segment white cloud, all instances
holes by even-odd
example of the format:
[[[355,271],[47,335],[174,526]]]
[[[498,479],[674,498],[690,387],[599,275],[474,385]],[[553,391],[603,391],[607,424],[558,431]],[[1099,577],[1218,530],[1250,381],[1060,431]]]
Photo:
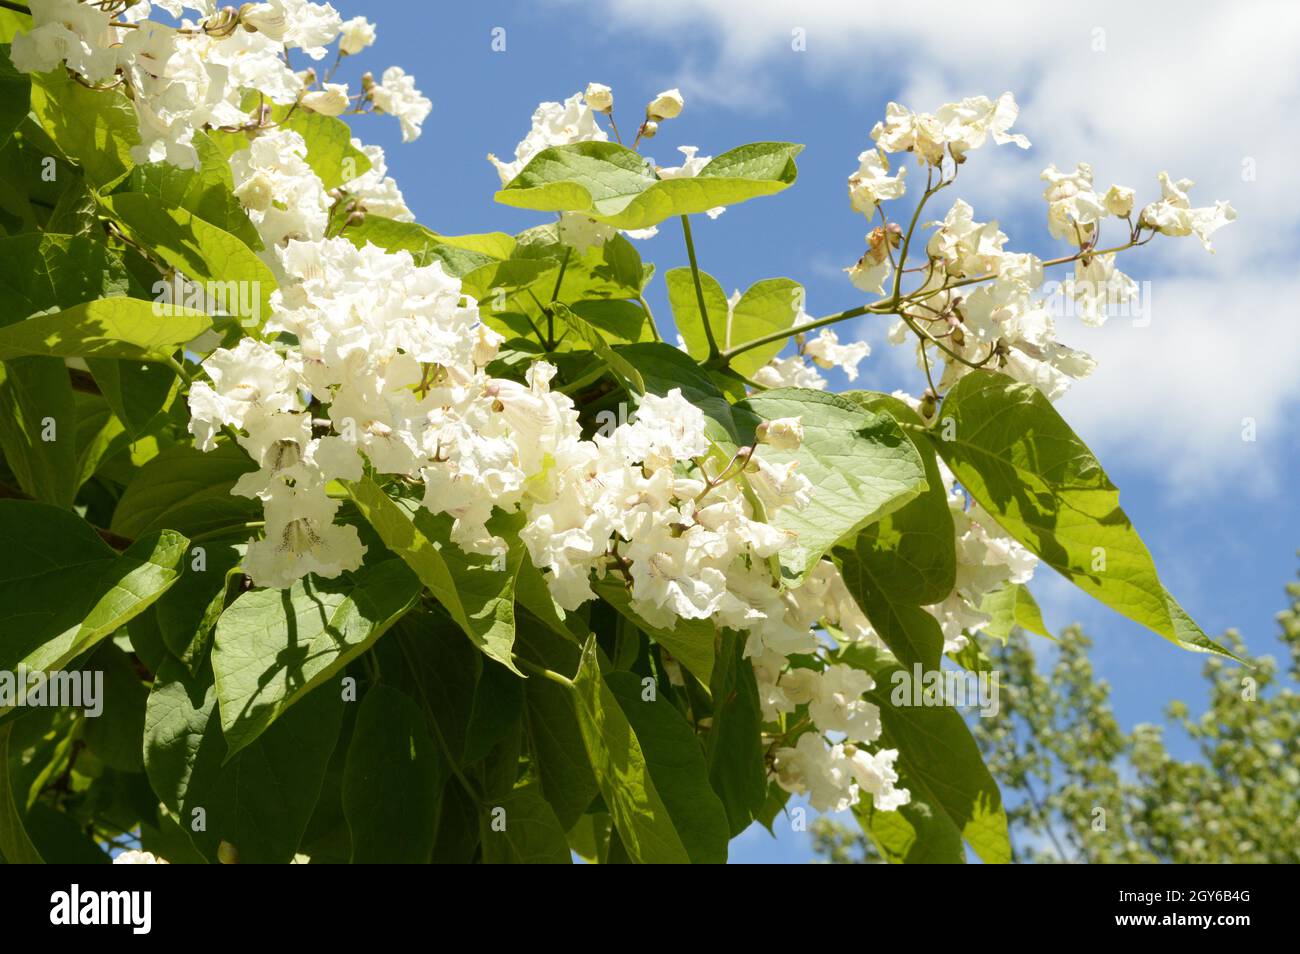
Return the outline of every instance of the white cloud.
[[[1189,6],[1168,1],[1029,6],[1022,2],[930,3],[911,11],[852,0],[652,0],[609,0],[600,6],[606,23],[677,43],[684,52],[683,88],[689,102],[768,110],[799,107],[784,100],[791,70],[843,104],[844,121],[862,127],[862,142],[889,97],[923,110],[965,95],[1013,90],[1023,108],[1017,127],[1034,141],[1032,151],[988,147],[963,167],[958,192],[984,216],[1005,222],[1014,246],[1042,239],[1044,216],[1038,172],[1050,162],[1062,167],[1089,160],[1102,189],[1114,181],[1137,188],[1139,203],[1158,195],[1157,171],[1194,179],[1197,205],[1228,198],[1239,211],[1239,221],[1215,235],[1216,256],[1207,256],[1194,239],[1158,241],[1129,255],[1122,266],[1154,288],[1153,325],[1142,330],[1119,318],[1101,331],[1062,325],[1066,342],[1095,354],[1101,363],[1095,377],[1078,385],[1062,408],[1103,457],[1120,452],[1165,478],[1173,491],[1190,494],[1244,479],[1247,490],[1270,491],[1300,390],[1300,328],[1282,294],[1299,261],[1294,199],[1300,190],[1300,125],[1293,121],[1300,104],[1300,3],[1258,3]],[[1240,440],[1244,417],[1257,420],[1259,442]],[[791,49],[794,29],[805,31],[806,53]],[[701,34],[715,49],[705,56],[698,45]]]
[[[1151,279],[1151,325],[1137,328],[1131,320],[1115,317],[1102,330],[1070,328],[1067,339],[1084,345],[1098,360],[1098,370],[1063,399],[1060,410],[1104,461],[1122,457],[1161,472],[1175,498],[1191,498],[1208,487],[1229,485],[1244,497],[1271,493],[1278,488],[1277,460],[1294,442],[1293,412],[1300,397],[1300,333],[1288,318],[1277,315],[1277,288],[1289,279],[1279,275],[1266,280],[1172,277]]]

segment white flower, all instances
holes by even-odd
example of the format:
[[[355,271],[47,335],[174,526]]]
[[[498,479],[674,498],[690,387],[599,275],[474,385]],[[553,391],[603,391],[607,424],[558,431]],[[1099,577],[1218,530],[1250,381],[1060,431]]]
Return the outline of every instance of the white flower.
[[[560,243],[573,247],[579,254],[583,254],[591,248],[603,245],[617,234],[618,229],[600,222],[582,213],[562,212],[558,220],[557,233]]]
[[[321,89],[308,92],[304,94],[301,100],[302,105],[314,112],[329,116],[338,116],[348,109],[350,102],[349,92],[346,84],[325,83]]]
[[[613,108],[613,95],[609,86],[593,82],[588,84],[584,95],[587,105],[595,111],[609,114]]]
[[[199,380],[191,388],[189,397],[192,416],[189,427],[201,450],[213,449],[215,433],[225,426],[239,428],[255,426],[260,419],[275,413],[297,410],[299,378],[294,369],[269,345],[250,338],[243,338],[234,349],[218,349],[203,364],[211,383]]]
[[[1119,218],[1126,218],[1133,210],[1135,193],[1133,189],[1118,185],[1112,185],[1103,198],[1103,203],[1106,209],[1110,214]]]
[[[680,113],[684,105],[684,101],[679,90],[675,88],[660,93],[647,105],[647,119],[655,121],[660,121],[677,117]]]
[[[929,223],[941,225],[926,245],[930,257],[943,261],[945,273],[954,277],[969,277],[986,275],[998,271],[1007,237],[999,230],[997,221],[982,223],[973,220],[973,207],[959,198],[941,223]]]
[[[129,849],[121,852],[113,858],[113,864],[168,864],[168,862],[152,853],[133,849]]]
[[[1013,143],[1023,149],[1030,148],[1029,140],[1023,135],[1011,134],[1007,131],[1018,117],[1019,108],[1010,92],[1004,92],[995,102],[984,96],[967,98],[958,103],[947,103],[939,109],[936,115],[943,128],[951,153],[960,162],[967,150],[981,146],[990,135],[996,145]]]
[[[698,156],[698,146],[679,146],[677,150],[685,156],[682,166],[673,167],[658,167],[656,171],[660,179],[688,178],[697,176],[702,169],[711,161],[712,156]]]
[[[786,687],[789,698],[796,703],[808,703],[809,715],[820,731],[840,733],[850,742],[870,742],[879,737],[881,730],[878,707],[861,697],[876,685],[870,675],[851,666],[833,663],[823,671],[796,668],[782,678],[781,684]]]
[[[404,142],[411,142],[419,137],[422,124],[432,109],[432,103],[415,86],[414,78],[407,75],[401,67],[392,66],[384,71],[381,82],[370,90],[370,94],[375,106],[381,111],[396,116],[400,123]]]
[[[829,328],[825,328],[820,331],[818,336],[805,346],[804,352],[818,366],[825,369],[839,367],[846,375],[850,382],[858,378],[858,365],[872,352],[868,343],[860,341],[840,345],[837,334]]]
[[[917,155],[918,162],[939,165],[947,149],[957,162],[964,161],[966,151],[981,146],[990,135],[996,144],[1012,143],[1027,149],[1030,142],[1023,136],[1006,132],[1018,117],[1018,107],[1010,93],[1003,93],[996,102],[984,96],[968,98],[958,103],[943,104],[935,114],[915,113],[896,103],[888,103],[885,120],[876,124],[871,134],[878,147],[885,152],[911,151]]]
[[[804,438],[804,431],[800,417],[774,419],[760,423],[756,431],[756,440],[760,443],[766,444],[779,451],[794,451],[800,447]]]
[[[899,754],[898,750],[882,750],[873,754],[853,746],[845,746],[848,753],[848,770],[861,792],[868,793],[872,796],[873,806],[877,811],[895,811],[911,801],[911,793],[906,789],[896,788],[899,777],[894,766]]]
[[[1213,248],[1209,238],[1212,233],[1237,218],[1237,213],[1228,202],[1218,201],[1212,207],[1192,208],[1187,193],[1194,184],[1191,179],[1171,180],[1167,172],[1162,171],[1158,176],[1162,189],[1162,199],[1145,207],[1140,216],[1140,224],[1169,236],[1197,235],[1206,250],[1212,252]]]
[[[818,733],[809,731],[800,735],[794,747],[779,748],[774,754],[775,780],[782,788],[793,793],[806,795],[814,810],[821,812],[844,811],[857,801],[858,787],[851,774],[852,769],[842,745],[827,746]]]
[[[1076,262],[1074,277],[1063,282],[1063,289],[1077,304],[1081,319],[1087,324],[1100,327],[1106,320],[1108,306],[1122,304],[1136,297],[1138,290],[1137,283],[1115,267],[1115,252],[1110,254],[1089,256],[1086,265],[1083,258]]]
[[[355,527],[336,524],[332,521],[341,503],[328,497],[322,488],[296,486],[292,488],[280,483],[265,502],[265,537],[260,540],[250,540],[241,568],[257,586],[284,588],[310,573],[329,579],[360,567],[366,548],[360,541]]]
[[[766,388],[796,387],[822,390],[826,389],[826,380],[806,363],[800,354],[785,358],[775,358],[754,373],[753,380],[758,384]]]
[[[328,3],[322,4],[299,0],[271,0],[271,5],[282,9],[287,28],[284,37],[286,46],[301,48],[311,59],[320,60],[326,55],[326,48],[338,35],[342,27],[342,20],[337,11]]]
[[[362,203],[368,213],[399,221],[414,222],[414,216],[405,203],[403,195],[394,179],[387,175],[386,157],[382,148],[376,145],[366,145],[354,137],[350,142],[369,159],[370,167],[365,173],[344,183],[343,188]]]
[[[112,16],[99,8],[76,0],[48,0],[31,5],[33,29],[14,35],[11,51],[13,65],[20,72],[47,72],[64,63],[89,83],[101,84],[111,81],[119,65],[119,51],[113,48],[119,42],[119,30],[108,26]]]
[[[503,163],[492,155],[487,156],[497,169],[503,186],[516,177],[533,156],[549,147],[570,144],[582,141],[608,141],[608,136],[596,122],[594,110],[584,102],[583,95],[579,93],[572,96],[563,103],[542,102],[532,115],[532,127],[527,135],[515,148],[515,162]]]
[[[1052,165],[1043,171],[1040,178],[1049,184],[1043,194],[1048,203],[1048,216],[1049,230],[1053,237],[1066,239],[1077,244],[1091,236],[1093,226],[1108,214],[1102,199],[1093,190],[1092,168],[1089,164],[1080,162],[1074,172],[1062,172]]]
[[[358,16],[342,22],[339,49],[343,56],[354,55],[359,53],[373,44],[376,38],[376,27],[363,16]]]
[[[857,172],[849,176],[848,180],[850,200],[853,210],[872,217],[879,202],[904,196],[906,169],[900,169],[897,175],[890,178],[888,158],[878,149],[869,149],[859,155],[860,166]]]
[[[285,39],[288,27],[283,6],[278,4],[265,2],[246,4],[240,11],[240,19],[244,26],[252,32],[259,32],[274,40],[281,41]]]
[[[631,459],[644,462],[648,468],[668,467],[703,455],[708,452],[709,445],[704,433],[704,417],[701,411],[683,397],[680,388],[674,388],[662,397],[647,392],[642,398],[633,422],[625,428],[620,428],[614,439]]]
[[[249,148],[235,152],[230,160],[236,195],[245,205],[265,244],[269,247],[279,246],[289,240],[313,240],[323,237],[328,219],[329,199],[320,180],[306,161],[307,145],[302,136],[294,130],[280,129],[260,135],[251,142]]]

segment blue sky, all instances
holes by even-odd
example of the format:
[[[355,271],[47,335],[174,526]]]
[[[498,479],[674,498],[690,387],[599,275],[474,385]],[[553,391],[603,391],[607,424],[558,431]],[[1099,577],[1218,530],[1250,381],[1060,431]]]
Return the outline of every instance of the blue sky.
[[[1193,204],[1232,200],[1241,218],[1215,236],[1216,256],[1207,256],[1194,239],[1168,239],[1131,253],[1121,267],[1149,287],[1150,327],[1115,318],[1101,330],[1061,322],[1062,340],[1097,356],[1100,369],[1062,401],[1061,410],[1101,458],[1171,590],[1209,633],[1237,627],[1253,652],[1272,651],[1284,584],[1296,572],[1300,513],[1289,472],[1300,462],[1295,414],[1300,397],[1300,326],[1287,289],[1296,272],[1300,70],[1295,61],[1300,25],[1296,6],[1099,3],[1081,11],[1052,6],[930,4],[910,22],[887,18],[881,5],[813,0],[794,5],[773,0],[689,0],[435,4],[413,0],[335,0],[344,17],[363,13],[378,24],[378,43],[343,72],[354,83],[361,70],[403,65],[435,104],[419,142],[402,146],[392,119],[355,118],[356,134],[387,149],[390,168],[420,222],[442,233],[520,231],[543,218],[493,204],[497,178],[485,155],[511,156],[538,101],[563,99],[595,80],[613,87],[621,129],[634,128],[642,104],[663,88],[681,87],[687,109],[642,150],[664,165],[676,164],[676,145],[697,145],[705,155],[764,138],[805,143],[798,183],[779,196],[746,203],[694,228],[701,265],[728,289],[783,275],[805,283],[810,314],[829,314],[862,301],[840,271],[862,252],[866,221],[848,208],[845,180],[890,99],[927,111],[952,98],[1013,90],[1023,109],[1016,129],[1034,141],[1032,150],[987,146],[973,154],[952,192],[972,202],[978,219],[997,219],[1015,247],[1048,257],[1065,252],[1048,237],[1038,172],[1089,160],[1101,187],[1115,181],[1137,188],[1139,203],[1158,196],[1157,171],[1197,180]],[[1159,720],[1169,699],[1201,702],[1200,659],[1131,624],[1042,570],[1032,586],[1052,627],[1080,621],[1094,637],[1096,670],[1112,684],[1121,724]],[[878,319],[838,331],[874,345],[856,387],[920,390],[923,380],[905,349],[889,347]],[[751,831],[733,845],[733,861],[803,861],[811,856],[806,836],[786,831],[777,841]],[[687,263],[678,228],[669,227],[639,250],[662,271]],[[657,315],[669,314],[659,281],[649,295]],[[1244,418],[1254,419],[1257,440],[1242,441]],[[492,50],[493,28],[504,28],[505,51]],[[794,30],[803,30],[806,50],[792,49]]]

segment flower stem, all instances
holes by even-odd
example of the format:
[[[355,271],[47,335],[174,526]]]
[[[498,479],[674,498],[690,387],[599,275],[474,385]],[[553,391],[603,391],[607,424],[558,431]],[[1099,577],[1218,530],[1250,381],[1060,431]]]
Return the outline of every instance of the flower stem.
[[[688,215],[680,215],[699,310],[709,350],[708,360],[712,361],[721,355],[708,317],[690,224]]]

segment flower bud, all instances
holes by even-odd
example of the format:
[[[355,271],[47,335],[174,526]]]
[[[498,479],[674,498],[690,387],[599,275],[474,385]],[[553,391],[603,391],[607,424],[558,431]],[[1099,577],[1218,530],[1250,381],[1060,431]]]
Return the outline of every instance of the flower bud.
[[[653,121],[646,121],[641,128],[641,137],[647,139],[653,138],[657,134],[658,128],[658,123]]]
[[[756,438],[759,443],[766,444],[776,450],[793,451],[800,447],[804,438],[804,430],[799,417],[768,420],[760,423],[756,430]]]
[[[674,88],[660,93],[647,106],[647,119],[656,120],[672,119],[679,115],[684,105],[684,101],[678,89]]]
[[[920,401],[919,413],[923,419],[928,420],[933,416],[937,407],[937,400],[933,391],[926,389]]]
[[[598,112],[609,114],[613,108],[613,95],[609,86],[593,82],[588,85],[584,95],[585,101],[590,108]]]

